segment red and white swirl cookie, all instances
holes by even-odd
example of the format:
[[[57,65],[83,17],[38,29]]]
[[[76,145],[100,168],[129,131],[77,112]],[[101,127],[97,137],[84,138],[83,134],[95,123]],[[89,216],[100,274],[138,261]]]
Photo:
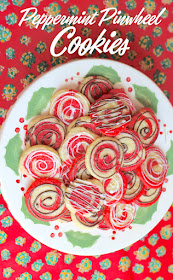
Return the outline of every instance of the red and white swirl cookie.
[[[128,125],[131,120],[131,114],[128,106],[120,99],[114,95],[112,94],[106,94],[101,97],[95,102],[91,105],[90,110],[90,116],[93,123],[99,131],[105,135],[110,136],[115,136],[123,129]]]
[[[115,88],[113,89],[108,93],[110,94],[114,94],[112,95],[116,96],[124,102],[122,103],[125,103],[128,107],[130,111],[131,114],[133,115],[136,111],[136,110],[131,100],[128,96],[126,92],[125,93],[124,89],[120,88],[122,89]]]
[[[145,150],[143,147],[142,143],[139,138],[136,132],[129,130],[128,131],[127,129],[122,131],[115,137],[118,139],[122,146],[124,150],[124,160],[123,164],[121,168],[123,171],[132,170],[136,169],[145,159]]]
[[[136,131],[145,149],[146,148],[147,148],[154,144],[158,136],[159,132],[159,124],[157,118],[152,109],[148,108],[142,108],[134,115],[128,127],[133,130]]]
[[[150,188],[160,188],[163,184],[167,173],[168,167],[168,163],[166,158],[162,151],[158,148],[153,146],[146,150],[146,156],[145,160],[137,169],[137,173],[140,178],[144,184],[146,186]]]
[[[108,93],[113,87],[113,84],[107,79],[101,76],[87,76],[89,77],[84,78],[80,85],[79,90],[80,92],[86,96],[91,103],[92,103],[96,100],[103,95]]]
[[[104,203],[106,206],[110,206],[119,201],[124,195],[126,191],[127,187],[127,179],[122,172],[117,172],[112,178],[104,180],[103,183],[104,191],[105,189],[105,194],[106,198]]]
[[[118,140],[114,138],[108,137],[99,137],[98,139],[94,140],[94,142],[90,144],[88,148],[87,149],[85,159],[85,163],[89,173],[94,177],[98,179],[106,179],[110,178],[122,167],[124,158],[123,152],[123,148]]]
[[[27,208],[31,215],[40,220],[45,221],[52,221],[58,219],[61,215],[65,208],[65,203],[64,198],[65,188],[64,184],[59,181],[59,180],[47,178],[43,178],[33,182],[27,190],[25,194],[25,201]]]
[[[72,182],[71,181],[69,185],[66,189],[65,196],[66,206],[71,212],[81,214],[79,215],[83,215],[86,217],[90,217],[96,213],[100,212],[102,209],[105,197],[104,192],[103,186],[102,185],[99,181],[95,179],[85,180],[76,179],[76,180]]]
[[[64,124],[68,125],[75,119],[81,116],[87,115],[88,113],[90,104],[87,98],[82,94],[72,89],[71,90],[67,89],[62,89],[64,90],[56,90],[51,99],[50,108],[50,114],[55,116],[59,118]]]
[[[62,143],[59,149],[59,153],[61,158],[66,164],[71,165],[74,159],[78,156],[85,153],[87,148],[94,140],[95,139],[99,136],[86,129],[82,127],[75,127],[77,128],[72,128],[68,134],[66,135],[65,139]]]
[[[122,230],[129,226],[133,221],[135,217],[136,212],[136,208],[134,203],[130,204],[127,204],[118,202],[118,203],[113,205],[113,206],[107,208],[105,212],[105,220],[108,225],[113,229],[117,229]]]
[[[96,212],[92,215],[90,217],[86,217],[78,213],[71,213],[72,220],[75,224],[78,227],[85,230],[90,230],[96,228],[103,220],[103,209],[100,210],[102,211]]]
[[[151,205],[155,203],[159,198],[162,192],[162,187],[156,188],[149,188],[145,187],[144,190],[143,194],[137,199],[134,201],[138,206],[142,207],[146,207]]]
[[[123,172],[123,173],[127,179],[127,188],[123,198],[123,201],[126,203],[130,203],[134,201],[140,197],[144,191],[145,188],[142,182],[139,177],[138,177],[134,171],[125,171],[127,172]]]
[[[90,117],[88,116],[84,116],[76,119],[72,122],[70,124],[67,129],[67,132],[69,132],[72,128],[77,127],[83,127],[87,129],[100,136],[102,135],[99,130],[97,130],[95,126],[92,122]]]
[[[22,154],[19,163],[19,167],[22,173],[32,176],[34,178],[48,177],[52,178],[53,177],[58,178],[60,174],[61,159],[60,159],[59,155],[53,148],[43,145],[37,145],[27,148]]]
[[[66,132],[66,128],[64,124],[58,119],[57,118],[50,115],[45,115],[47,116],[42,115],[44,116],[38,116],[31,120],[31,121],[28,125],[28,130],[25,139],[26,147],[28,147],[41,144],[49,146],[55,149],[55,150],[59,150],[58,149],[65,137]]]
[[[68,172],[69,180],[70,182],[75,180],[76,178],[84,180],[92,178],[93,177],[89,174],[85,164],[85,154],[83,154],[75,158],[70,169],[69,174]]]

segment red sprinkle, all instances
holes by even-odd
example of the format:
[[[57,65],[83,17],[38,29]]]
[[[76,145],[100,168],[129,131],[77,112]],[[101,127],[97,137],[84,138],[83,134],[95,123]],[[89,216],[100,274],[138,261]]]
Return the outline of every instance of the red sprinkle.
[[[131,80],[130,76],[129,78],[128,76],[126,79],[127,82],[130,82]]]
[[[158,119],[158,123],[159,122],[162,120]]]
[[[24,122],[24,118],[21,117],[19,120],[20,123],[23,123]]]
[[[115,239],[114,235],[111,239],[114,240],[115,240]]]
[[[58,235],[60,237],[62,237],[63,233],[61,232],[59,232]]]
[[[21,187],[21,191],[24,191],[25,190],[24,187]]]
[[[59,228],[58,224],[57,226],[56,224],[54,228],[56,229],[54,230],[56,230],[60,229]]]
[[[129,87],[128,90],[130,92],[132,92],[133,88],[132,90],[132,87]]]
[[[23,173],[23,177],[26,178],[28,176],[24,174]]]
[[[161,131],[160,134],[161,135],[164,133]]]
[[[19,178],[18,180],[17,178],[16,183],[18,183],[19,185],[20,181]]]
[[[168,178],[165,178],[164,182],[167,183],[168,182]]]
[[[71,80],[73,80],[73,77],[71,77]]]
[[[166,127],[166,124],[163,124],[164,127]]]
[[[115,232],[117,231],[112,231],[113,234],[117,233]]]
[[[129,226],[129,229],[132,229],[132,226]]]
[[[77,72],[76,75],[80,75],[80,72]]]
[[[24,125],[23,128],[25,130],[27,130],[27,125]]]
[[[15,132],[18,133],[20,132],[20,128],[16,127],[18,128],[15,128]]]
[[[171,133],[172,133],[172,130],[168,131]]]
[[[166,190],[166,188],[163,188],[162,191],[165,192]]]
[[[50,235],[51,238],[54,238],[55,236],[54,232],[53,234],[52,232]]]
[[[65,79],[65,82],[68,82],[68,79]]]

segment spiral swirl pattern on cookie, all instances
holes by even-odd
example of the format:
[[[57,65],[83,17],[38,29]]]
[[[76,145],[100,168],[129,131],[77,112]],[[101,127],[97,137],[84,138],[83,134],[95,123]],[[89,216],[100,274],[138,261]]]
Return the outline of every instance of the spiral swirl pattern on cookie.
[[[110,136],[114,136],[119,133],[119,129],[125,127],[131,120],[131,116],[130,111],[127,105],[123,103],[123,101],[117,97],[111,94],[106,94],[93,103],[90,108],[90,116],[92,121],[96,127],[101,132],[105,135]]]
[[[30,146],[38,145],[40,144],[49,146],[55,149],[55,150],[59,150],[58,149],[64,139],[66,130],[64,124],[57,119],[53,117],[49,117],[41,120],[35,123],[28,131],[26,136],[25,143]]]
[[[113,229],[123,229],[127,227],[131,224],[134,219],[136,211],[136,208],[134,204],[129,204],[117,203],[111,207],[110,214],[110,222],[112,226]]]
[[[123,172],[128,181],[127,188],[125,193],[123,199],[126,203],[133,202],[135,198],[136,199],[142,194],[143,190],[144,187],[142,182],[135,172],[133,171],[125,171],[127,172]]]
[[[96,180],[82,180],[76,179],[75,181],[70,183],[66,190],[65,196],[66,200],[66,205],[69,210],[74,213],[78,213],[87,217],[89,217],[94,214],[101,211],[105,197],[105,196],[101,191],[102,188],[99,187],[100,183]]]
[[[64,124],[68,125],[75,119],[81,116],[87,115],[89,110],[89,102],[85,96],[81,94],[74,90],[63,90],[56,93],[52,96],[50,107],[50,114],[52,114],[60,119]]]
[[[88,147],[86,154],[85,160],[86,166],[90,174],[94,177],[100,179],[106,179],[112,177],[120,168],[123,164],[123,149],[120,143],[117,139],[108,137],[101,137],[97,139]]]
[[[61,214],[65,207],[64,194],[65,187],[60,181],[53,179],[42,179],[37,181],[36,181],[30,186],[25,195],[25,201],[28,209],[31,214],[37,218],[42,220],[49,221],[57,219]]]
[[[35,150],[29,153],[26,157],[24,162],[24,166],[27,171],[29,174],[30,175],[35,178],[46,177],[53,177],[59,173],[60,171],[60,164],[61,164],[59,156],[52,153],[48,150],[38,149],[40,150]]]
[[[85,78],[82,82],[80,88],[80,92],[84,94],[88,99],[92,104],[95,100],[96,100],[103,95],[108,93],[113,87],[112,83],[108,80],[103,77],[99,76],[92,76]]]
[[[124,161],[123,165],[121,169],[125,171],[126,170],[133,170],[136,168],[144,161],[145,157],[145,150],[143,147],[142,143],[139,138],[136,132],[129,130],[123,130],[123,131],[119,133],[116,137],[119,141],[123,147],[124,151]]]
[[[138,112],[132,119],[132,121],[129,126],[132,130],[136,131],[145,149],[146,148],[147,148],[154,144],[158,136],[159,132],[159,124],[157,119],[153,111],[149,108],[142,108],[142,109],[138,111]]]
[[[146,152],[146,158],[144,162],[142,164],[137,170],[137,173],[138,175],[145,185],[151,188],[156,188],[161,186],[164,182],[168,168],[168,163],[166,158],[162,151],[158,148],[154,147],[150,147]]]
[[[70,181],[74,181],[76,178],[84,180],[88,179],[92,177],[88,172],[85,164],[85,154],[83,154],[75,158],[72,164],[71,168],[69,172],[69,179]]]

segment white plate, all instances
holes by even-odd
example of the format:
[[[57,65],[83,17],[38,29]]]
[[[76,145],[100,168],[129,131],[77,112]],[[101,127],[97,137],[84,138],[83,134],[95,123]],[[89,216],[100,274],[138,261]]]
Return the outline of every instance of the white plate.
[[[44,244],[52,248],[68,253],[79,255],[98,255],[108,253],[119,250],[137,241],[153,229],[162,218],[172,203],[173,191],[173,139],[171,131],[173,131],[173,108],[165,96],[152,80],[140,72],[127,65],[110,60],[102,59],[80,59],[68,63],[55,68],[39,77],[29,86],[25,89],[16,102],[11,108],[9,112],[6,120],[2,127],[0,143],[0,177],[2,185],[2,192],[10,210],[14,217],[29,234]],[[143,208],[142,212],[138,212],[138,224],[132,222],[132,229],[128,228],[124,231],[118,231],[114,235],[112,230],[105,231],[97,229],[88,232],[77,228],[72,222],[68,223],[60,223],[57,221],[50,222],[49,225],[41,224],[36,220],[38,224],[34,223],[26,213],[26,209],[22,210],[22,200],[24,192],[20,189],[23,188],[26,190],[32,179],[22,177],[22,174],[17,175],[18,165],[21,149],[25,149],[23,144],[25,133],[23,126],[27,124],[30,119],[26,120],[26,116],[31,117],[34,113],[38,115],[39,111],[42,113],[47,111],[49,106],[50,94],[54,90],[46,89],[42,94],[42,100],[40,105],[39,90],[41,87],[46,88],[71,88],[78,89],[80,82],[83,78],[91,69],[95,76],[100,70],[102,75],[108,75],[111,80],[120,88],[122,85],[138,109],[142,106],[136,99],[140,100],[144,106],[149,106],[157,112],[157,116],[160,121],[160,133],[156,145],[160,147],[167,156],[169,163],[169,175],[164,186],[165,191],[161,195],[158,202],[152,206]],[[33,92],[39,91],[34,95],[35,101],[33,103]],[[19,133],[14,132],[16,128],[20,129]],[[55,229],[55,225],[59,225],[59,230]],[[18,120],[24,118],[23,124]],[[5,156],[8,159],[6,164]],[[52,232],[55,237],[51,237]]]

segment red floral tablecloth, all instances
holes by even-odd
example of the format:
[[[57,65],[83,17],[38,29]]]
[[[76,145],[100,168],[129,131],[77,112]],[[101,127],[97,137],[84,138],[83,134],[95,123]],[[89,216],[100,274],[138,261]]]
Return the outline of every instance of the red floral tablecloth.
[[[120,1],[116,0],[91,0],[87,1],[71,0],[52,1],[46,0],[0,0],[0,125],[4,120],[8,110],[15,101],[18,94],[41,73],[46,72],[52,67],[78,57],[77,53],[70,55],[66,53],[62,56],[57,58],[51,57],[49,48],[54,37],[63,27],[50,25],[45,30],[35,29],[31,22],[24,23],[19,28],[18,23],[22,16],[20,10],[33,6],[38,8],[38,13],[48,13],[54,16],[59,13],[67,15],[79,15],[84,9],[89,15],[106,7],[117,7],[124,14],[134,16],[145,6],[145,13],[157,14],[164,7],[168,8],[162,16],[162,22],[157,26],[136,25],[126,26],[112,25],[111,20],[99,28],[97,25],[87,26],[77,25],[77,34],[84,39],[90,37],[95,40],[103,27],[107,29],[106,38],[113,29],[117,31],[116,37],[129,38],[130,49],[124,56],[93,53],[93,56],[118,60],[139,69],[152,79],[163,91],[173,104],[173,92],[171,92],[172,75],[171,70],[173,59],[173,22],[171,22],[172,10],[172,0],[135,0]],[[131,279],[144,280],[173,280],[173,260],[172,255],[173,211],[171,207],[162,220],[147,236],[131,246],[120,251],[106,255],[86,257],[65,254],[47,247],[27,234],[14,219],[1,195],[0,196],[0,279],[26,280],[31,279],[52,280],[65,279],[84,280],[88,279],[95,280],[127,280]],[[70,43],[64,36],[57,44],[57,50]]]

